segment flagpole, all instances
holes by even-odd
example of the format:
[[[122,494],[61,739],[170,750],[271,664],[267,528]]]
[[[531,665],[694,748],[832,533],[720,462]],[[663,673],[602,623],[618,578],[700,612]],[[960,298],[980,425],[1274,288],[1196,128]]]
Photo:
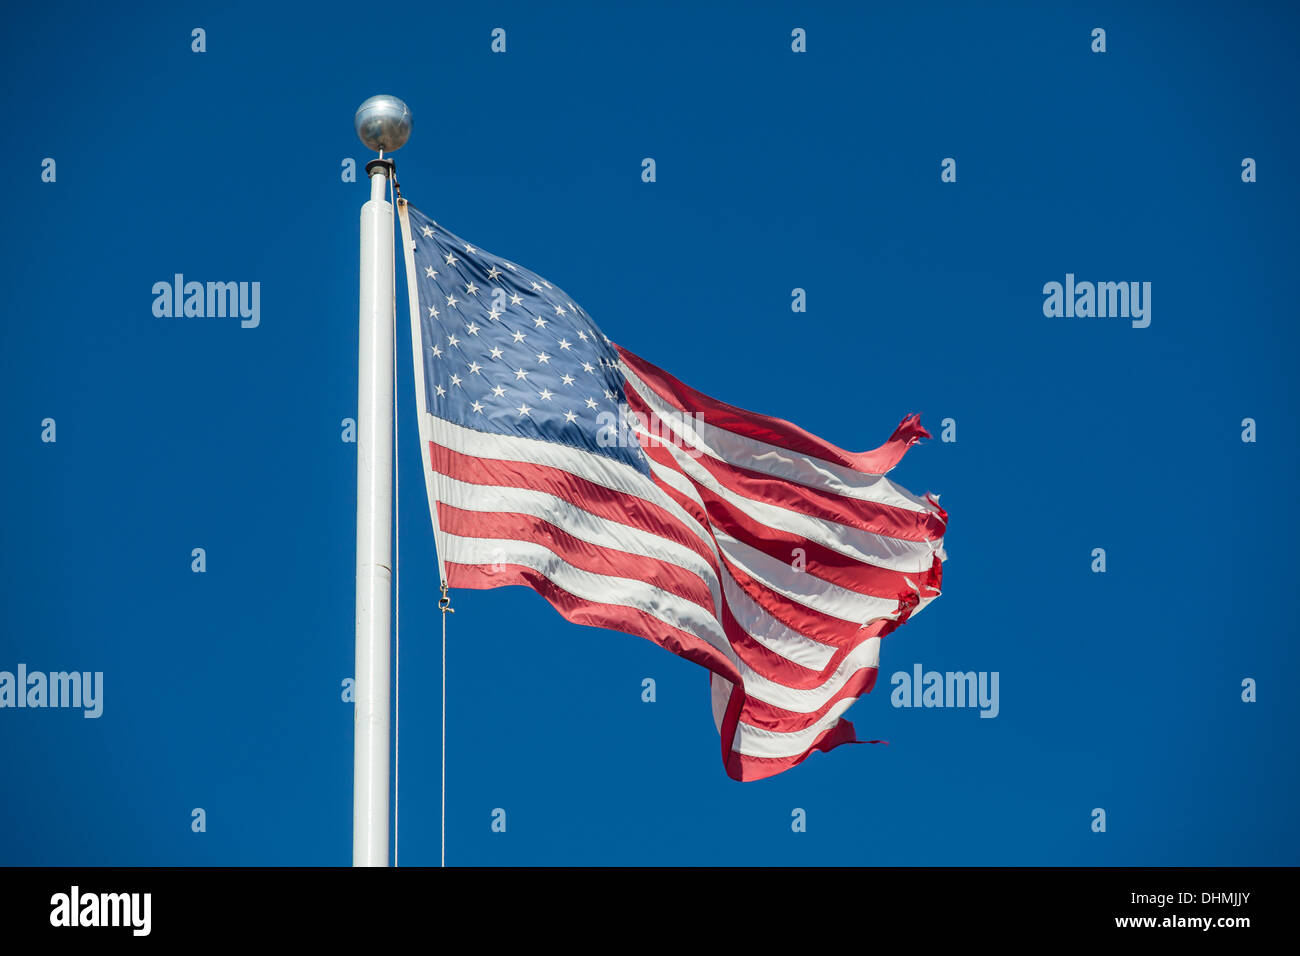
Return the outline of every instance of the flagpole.
[[[355,115],[355,126],[361,141],[380,156],[366,165],[371,187],[370,198],[361,209],[357,457],[357,498],[354,731],[353,866],[388,866],[389,860],[391,681],[393,392],[395,317],[393,208],[384,195],[395,164],[383,154],[403,146],[410,132],[411,116],[404,103],[392,96],[374,96],[364,102]]]

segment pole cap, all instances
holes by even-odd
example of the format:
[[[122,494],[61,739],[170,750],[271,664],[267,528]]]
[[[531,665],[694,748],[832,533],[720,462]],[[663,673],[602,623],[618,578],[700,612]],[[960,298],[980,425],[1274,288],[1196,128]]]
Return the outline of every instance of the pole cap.
[[[356,111],[354,125],[359,138],[371,150],[382,153],[394,151],[406,143],[412,129],[412,115],[406,104],[397,97],[385,93],[367,98]]]

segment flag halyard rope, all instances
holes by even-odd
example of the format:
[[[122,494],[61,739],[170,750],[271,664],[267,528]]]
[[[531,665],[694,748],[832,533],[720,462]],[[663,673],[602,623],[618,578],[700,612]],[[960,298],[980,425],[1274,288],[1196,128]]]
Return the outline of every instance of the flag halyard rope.
[[[425,474],[439,575],[441,596],[437,604],[442,617],[442,648],[441,673],[442,689],[440,848],[440,866],[446,866],[446,779],[447,649],[446,628],[447,614],[453,613],[445,565],[446,539],[439,522],[437,508],[439,502],[446,500],[446,478],[435,470],[431,470],[423,459],[427,452],[427,442],[434,438],[427,430],[435,427],[423,404],[425,399],[421,341],[422,335],[419,313],[413,253],[415,245],[407,215],[407,201],[402,195],[394,175],[390,185],[395,191],[395,205],[400,223],[408,284],[408,301],[410,316],[414,383],[417,400],[417,425],[420,436],[422,462]],[[397,390],[395,385],[394,394],[396,404]]]
[[[448,615],[454,613],[448,591],[448,583],[444,580],[441,584],[442,595],[438,604],[442,618],[442,709],[441,726],[442,730],[441,751],[441,809],[440,832],[440,866],[445,867],[446,802],[446,675],[447,645],[446,632]]]

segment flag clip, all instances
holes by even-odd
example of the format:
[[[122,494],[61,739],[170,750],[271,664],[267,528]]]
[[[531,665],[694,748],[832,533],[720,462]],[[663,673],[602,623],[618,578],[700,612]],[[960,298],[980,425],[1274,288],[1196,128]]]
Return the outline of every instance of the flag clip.
[[[438,603],[438,607],[444,614],[449,613],[454,613],[448,593],[448,585],[444,581],[441,585],[442,596]]]

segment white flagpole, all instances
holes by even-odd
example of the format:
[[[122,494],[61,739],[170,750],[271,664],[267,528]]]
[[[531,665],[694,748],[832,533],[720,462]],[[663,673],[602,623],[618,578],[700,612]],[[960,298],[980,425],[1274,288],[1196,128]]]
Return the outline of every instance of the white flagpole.
[[[390,95],[368,98],[358,110],[354,121],[359,137],[381,157],[367,164],[372,196],[362,207],[360,236],[359,373],[357,436],[357,500],[354,727],[353,866],[389,866],[391,626],[392,548],[393,383],[395,326],[393,208],[384,195],[395,165],[382,154],[399,148],[409,136],[411,121],[406,105]]]

